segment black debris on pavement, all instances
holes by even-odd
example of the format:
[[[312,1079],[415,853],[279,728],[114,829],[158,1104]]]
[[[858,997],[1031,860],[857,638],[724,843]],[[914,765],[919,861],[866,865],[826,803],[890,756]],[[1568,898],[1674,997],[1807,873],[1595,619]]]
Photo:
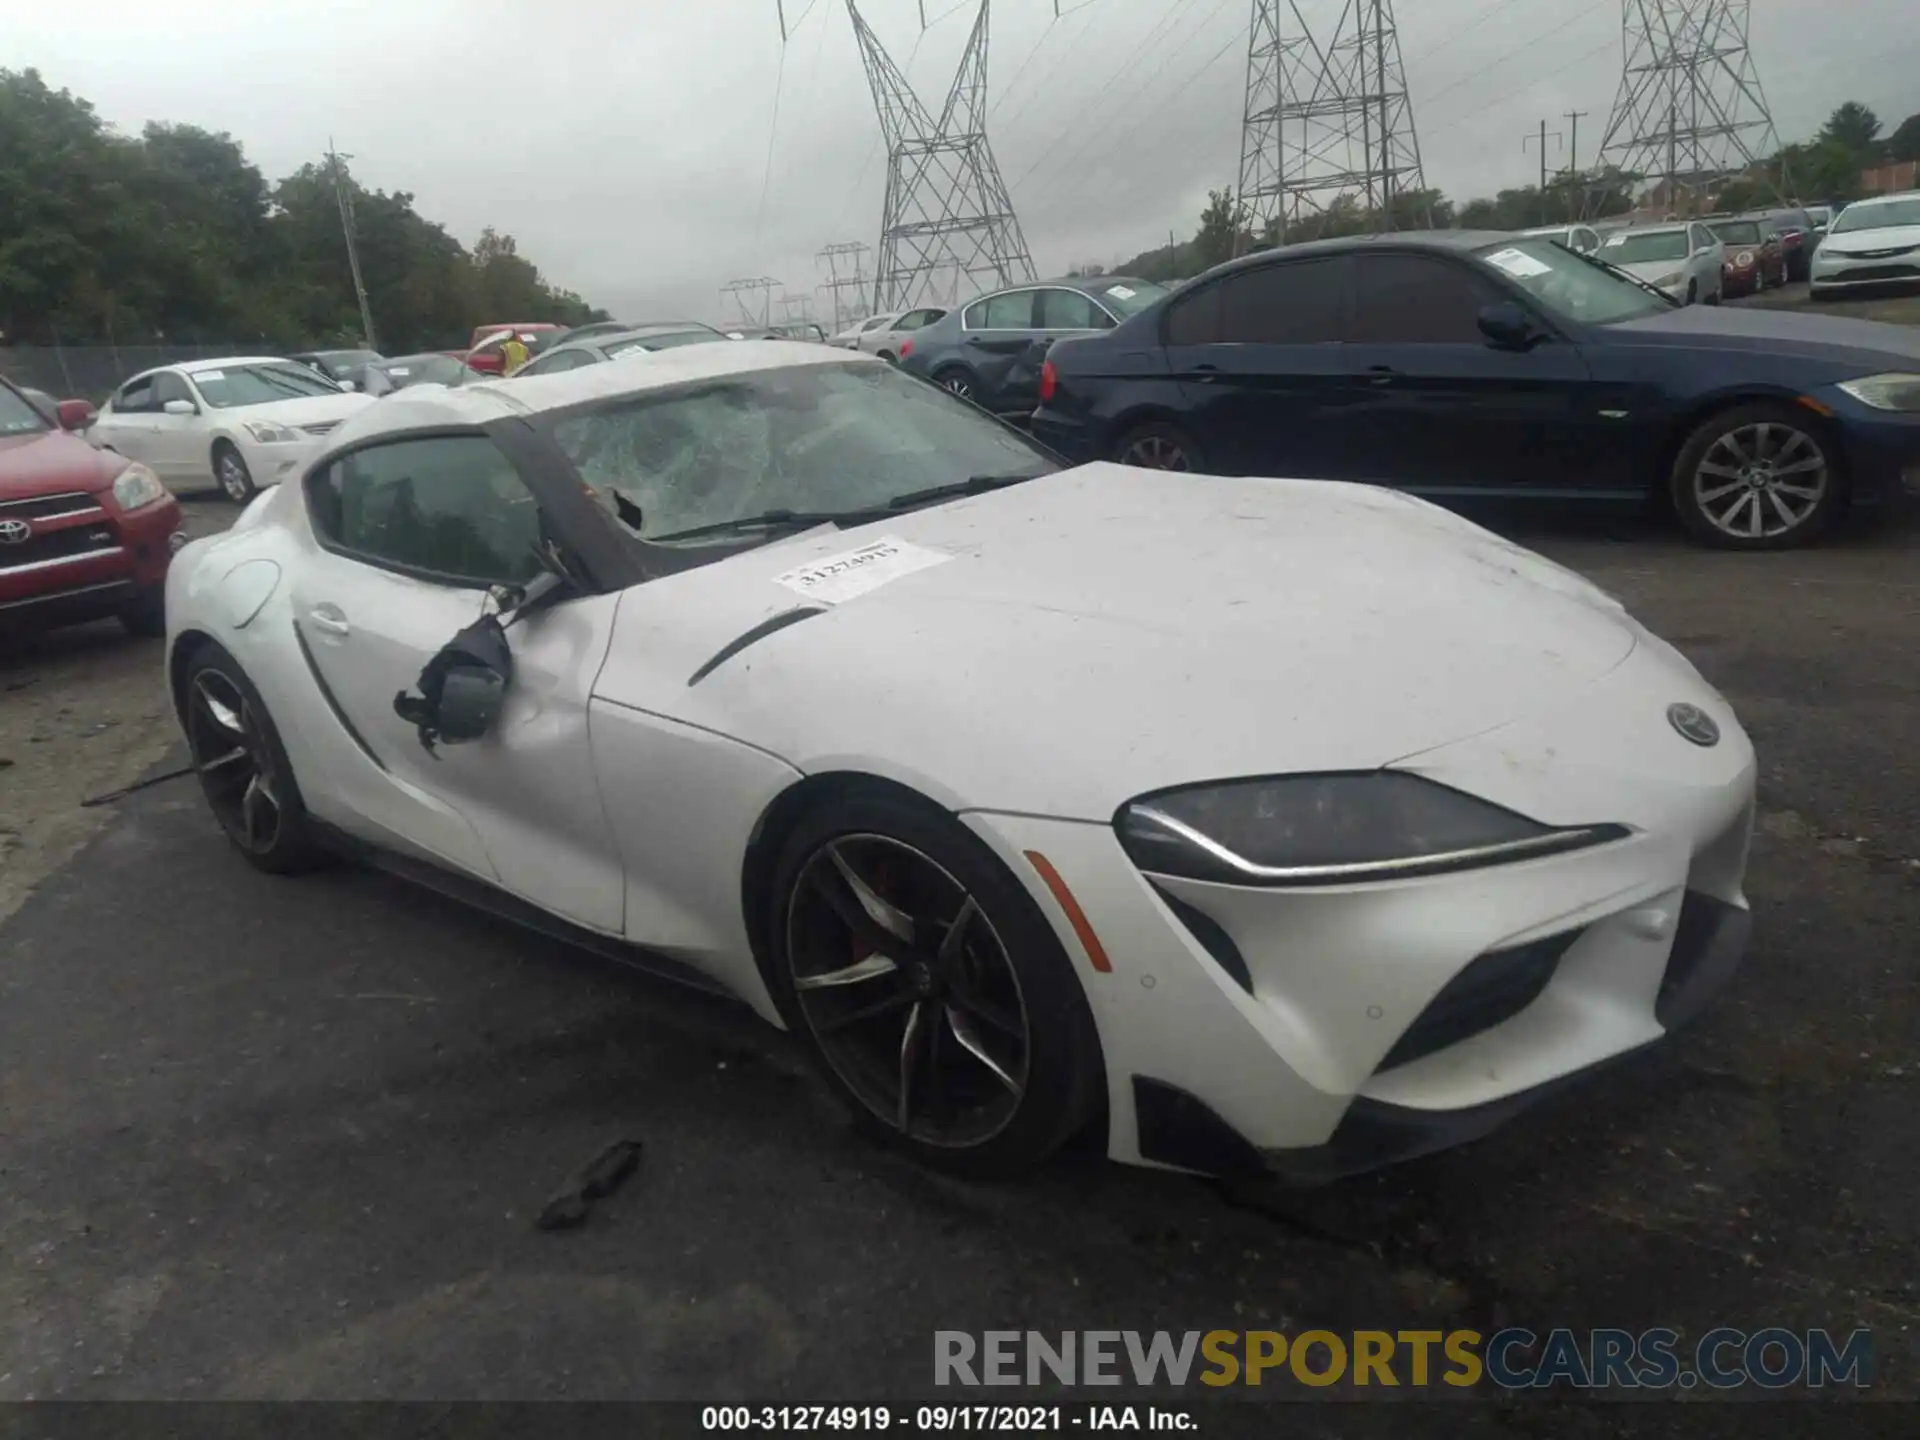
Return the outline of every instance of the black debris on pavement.
[[[636,1171],[642,1147],[639,1141],[623,1140],[609,1145],[592,1160],[571,1175],[565,1185],[547,1199],[535,1221],[536,1228],[547,1231],[576,1228],[587,1220],[593,1203],[614,1193]]]

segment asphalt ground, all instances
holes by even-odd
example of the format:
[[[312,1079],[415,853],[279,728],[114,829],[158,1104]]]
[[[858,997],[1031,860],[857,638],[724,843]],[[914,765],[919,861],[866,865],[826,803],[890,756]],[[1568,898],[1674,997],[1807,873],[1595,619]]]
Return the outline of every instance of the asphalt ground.
[[[1920,1147],[1915,1144],[1920,936],[1920,682],[1915,673],[1920,520],[1905,512],[1806,552],[1752,558],[1700,552],[1657,526],[1533,519],[1506,528],[1609,588],[1689,655],[1738,708],[1764,760],[1750,883],[1757,928],[1746,966],[1717,1006],[1684,1038],[1571,1092],[1476,1145],[1318,1191],[1229,1186],[1109,1166],[1089,1146],[1020,1186],[977,1186],[929,1176],[855,1136],[789,1041],[734,1006],[672,989],[350,867],[290,882],[257,875],[232,853],[188,783],[163,784],[120,803],[74,859],[56,859],[0,933],[0,1367],[0,1398],[955,1399],[931,1386],[935,1330],[1628,1328],[1874,1331],[1874,1396],[1920,1395]],[[156,684],[157,647],[92,627],[0,657],[5,713],[25,694],[58,697],[41,718],[81,754],[92,697]],[[1700,1405],[1574,1409],[1482,1395],[1472,1428],[1512,1436],[1694,1432]],[[570,1170],[620,1138],[642,1143],[639,1171],[573,1232],[538,1231],[532,1219]],[[1430,1411],[1393,1405],[1371,1413],[1288,1410],[1285,1426],[1311,1433],[1432,1433]],[[38,802],[47,809],[165,758],[165,723],[127,718],[144,740]],[[1910,1428],[1903,1408],[1850,1412],[1846,1433]],[[1832,1420],[1807,1406],[1769,1408],[1767,1420],[1825,1434]],[[23,828],[0,769],[0,824]],[[1299,1398],[1288,1381],[1248,1396]]]

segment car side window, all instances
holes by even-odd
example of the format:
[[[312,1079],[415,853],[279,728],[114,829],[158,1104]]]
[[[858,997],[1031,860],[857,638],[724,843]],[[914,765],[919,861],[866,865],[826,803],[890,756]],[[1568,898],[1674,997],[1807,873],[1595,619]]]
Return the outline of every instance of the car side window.
[[[1219,336],[1224,343],[1283,345],[1338,343],[1342,337],[1342,309],[1345,301],[1344,260],[1340,257],[1326,257],[1262,265],[1230,275],[1221,285]]]
[[[1039,329],[1092,329],[1111,328],[1114,322],[1110,316],[1085,295],[1069,289],[1051,288],[1039,291]]]
[[[1214,283],[1184,296],[1169,307],[1164,322],[1164,343],[1170,347],[1204,346],[1219,343],[1221,336],[1221,303],[1224,284]]]
[[[164,407],[169,401],[181,400],[198,405],[187,384],[179,375],[169,372],[164,372],[154,377],[153,390],[153,401],[156,407]]]
[[[443,582],[479,588],[499,583],[525,584],[541,572],[536,550],[542,536],[538,506],[509,460],[484,436],[437,436],[397,441],[349,453],[316,474],[308,482],[309,511],[317,534],[327,547],[368,563]]]
[[[1477,283],[1463,268],[1433,257],[1409,254],[1355,256],[1355,307],[1351,338],[1359,344],[1484,344],[1478,324],[1479,307],[1502,297]]]
[[[1003,330],[1025,330],[1034,328],[1035,291],[1023,290],[988,297],[969,309],[966,316],[966,327],[970,329]]]
[[[128,383],[114,396],[111,405],[115,413],[149,413],[159,408],[155,395],[155,376],[146,376]]]

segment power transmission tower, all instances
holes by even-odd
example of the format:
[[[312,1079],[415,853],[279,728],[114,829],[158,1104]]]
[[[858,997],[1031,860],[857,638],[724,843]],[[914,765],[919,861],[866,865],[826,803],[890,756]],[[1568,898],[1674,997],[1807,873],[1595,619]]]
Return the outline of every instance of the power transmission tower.
[[[828,279],[819,287],[827,293],[836,332],[865,317],[865,294],[869,281],[865,271],[864,258],[872,248],[860,242],[836,242],[823,248],[816,258],[826,266]]]
[[[957,302],[963,280],[972,288],[1011,284],[1036,279],[1032,260],[986,134],[987,68],[990,0],[982,1],[956,75],[937,119],[926,109],[857,10],[854,0],[846,0],[890,157],[873,292],[874,311],[900,308],[934,298]]]
[[[1395,197],[1425,190],[1424,173],[1390,0],[1344,0],[1332,29],[1317,37],[1303,19],[1299,0],[1252,0],[1239,184],[1243,224],[1259,237],[1266,232],[1284,240],[1289,229],[1312,217],[1357,204],[1364,206],[1372,229],[1395,229]]]
[[[353,157],[336,153],[330,136],[328,156],[332,182],[340,212],[351,276],[359,307],[363,330],[363,343],[368,350],[377,349],[368,296],[364,284],[357,249],[357,241],[350,188],[343,179],[342,161]]]
[[[777,297],[777,303],[781,309],[781,324],[810,323],[815,319],[812,308],[812,297],[805,294],[794,295],[783,293]]]
[[[1762,156],[1779,149],[1779,141],[1748,44],[1750,0],[1623,0],[1623,76],[1600,150],[1600,160],[1630,182],[1658,178],[1665,183],[1665,209],[1677,215],[1697,214],[1722,181],[1753,168]]]
[[[758,277],[733,281],[722,287],[720,292],[723,296],[732,295],[739,310],[741,319],[747,323],[763,327],[770,326],[773,297],[775,290],[785,290],[781,281],[770,277]]]

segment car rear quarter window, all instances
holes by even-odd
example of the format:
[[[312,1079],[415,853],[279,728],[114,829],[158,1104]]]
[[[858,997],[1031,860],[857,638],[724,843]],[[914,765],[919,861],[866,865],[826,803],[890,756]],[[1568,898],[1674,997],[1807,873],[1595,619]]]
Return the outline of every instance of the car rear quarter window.
[[[1479,308],[1489,301],[1503,298],[1461,266],[1435,257],[1411,254],[1358,255],[1354,261],[1354,310],[1350,339],[1358,344],[1484,344],[1478,323]]]

